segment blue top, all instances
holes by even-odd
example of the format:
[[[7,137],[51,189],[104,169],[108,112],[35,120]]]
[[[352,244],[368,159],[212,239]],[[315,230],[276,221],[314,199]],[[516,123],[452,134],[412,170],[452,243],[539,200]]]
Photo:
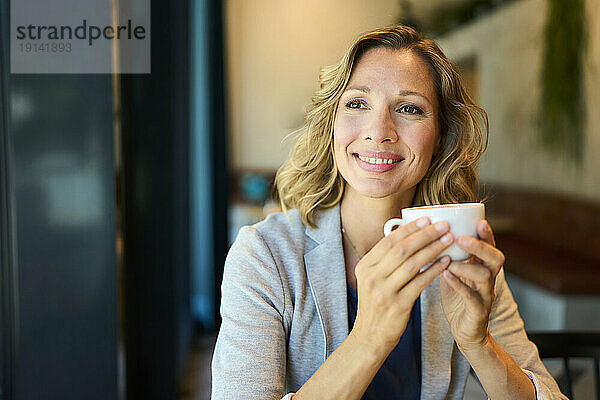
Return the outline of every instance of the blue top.
[[[418,297],[412,309],[407,326],[396,347],[392,351],[373,379],[362,397],[363,400],[381,400],[386,399],[419,400],[421,387],[421,323],[420,302]],[[358,297],[353,288],[348,284],[348,310],[349,326],[352,327],[356,318]]]

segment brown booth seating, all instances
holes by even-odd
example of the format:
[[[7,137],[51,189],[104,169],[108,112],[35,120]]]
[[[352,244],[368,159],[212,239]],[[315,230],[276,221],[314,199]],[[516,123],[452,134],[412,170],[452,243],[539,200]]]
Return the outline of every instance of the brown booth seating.
[[[506,271],[547,290],[559,295],[600,295],[600,203],[573,196],[532,189],[487,184],[482,186],[485,195],[486,215],[495,233],[497,247],[504,252],[506,259],[504,267]]]

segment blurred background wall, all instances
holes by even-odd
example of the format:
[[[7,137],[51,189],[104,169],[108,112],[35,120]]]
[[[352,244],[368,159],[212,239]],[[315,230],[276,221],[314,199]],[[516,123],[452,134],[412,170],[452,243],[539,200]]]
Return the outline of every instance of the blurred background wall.
[[[584,89],[587,108],[587,123],[582,167],[578,169],[563,156],[549,153],[536,142],[536,121],[540,92],[540,78],[543,44],[543,31],[547,13],[547,2],[543,0],[523,0],[514,2],[440,38],[440,44],[449,57],[457,62],[471,58],[475,60],[478,88],[478,102],[487,111],[490,121],[489,148],[482,159],[480,167],[480,178],[484,181],[554,190],[595,199],[600,198],[600,159],[596,156],[600,151],[600,115],[594,111],[600,107],[600,94],[597,89],[600,85],[600,4],[596,1],[585,1],[589,42],[584,67]]]
[[[230,163],[234,170],[247,169],[277,169],[287,157],[291,142],[282,143],[283,138],[302,124],[304,116],[304,109],[318,85],[318,75],[321,67],[336,62],[342,55],[344,50],[359,32],[392,23],[398,18],[399,4],[398,0],[384,0],[373,2],[332,0],[326,2],[310,0],[299,3],[290,1],[274,2],[267,0],[252,0],[248,1],[228,0],[225,4],[226,32],[227,37],[226,52],[227,57],[228,113],[230,123],[231,151]]]

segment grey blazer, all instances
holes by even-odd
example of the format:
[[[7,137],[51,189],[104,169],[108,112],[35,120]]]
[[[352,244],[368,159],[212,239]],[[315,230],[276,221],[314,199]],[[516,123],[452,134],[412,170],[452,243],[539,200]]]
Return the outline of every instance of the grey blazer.
[[[299,389],[348,335],[347,286],[338,206],[320,211],[316,229],[303,226],[296,210],[288,211],[288,219],[283,213],[273,214],[260,223],[241,229],[227,256],[224,269],[221,308],[222,323],[218,336],[212,362],[212,399],[278,399]],[[421,293],[422,368],[421,399],[462,399],[470,366],[455,344],[440,304],[438,277]],[[534,383],[538,399],[565,399],[540,360],[535,345],[528,340],[514,300],[501,271],[497,278],[496,294],[489,325],[493,337],[515,360]]]

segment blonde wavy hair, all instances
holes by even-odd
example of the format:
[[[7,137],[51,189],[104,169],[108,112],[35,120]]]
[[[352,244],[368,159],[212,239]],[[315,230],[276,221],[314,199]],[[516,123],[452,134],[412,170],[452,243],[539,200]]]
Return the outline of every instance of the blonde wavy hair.
[[[419,56],[427,65],[433,78],[439,112],[440,149],[434,156],[426,174],[417,186],[412,205],[425,205],[476,201],[478,195],[477,162],[487,146],[489,127],[486,112],[476,105],[469,96],[456,69],[434,41],[425,38],[418,32],[409,27],[398,25],[375,30],[361,35],[352,45],[338,63],[322,68],[319,77],[319,88],[313,96],[306,112],[305,119],[296,143],[287,159],[277,172],[274,185],[275,196],[284,212],[289,208],[296,208],[304,224],[316,228],[316,210],[335,206],[342,198],[345,187],[345,181],[338,170],[334,157],[333,140],[334,121],[339,100],[350,78],[353,67],[364,53],[373,48],[385,48],[393,50],[408,50]]]

